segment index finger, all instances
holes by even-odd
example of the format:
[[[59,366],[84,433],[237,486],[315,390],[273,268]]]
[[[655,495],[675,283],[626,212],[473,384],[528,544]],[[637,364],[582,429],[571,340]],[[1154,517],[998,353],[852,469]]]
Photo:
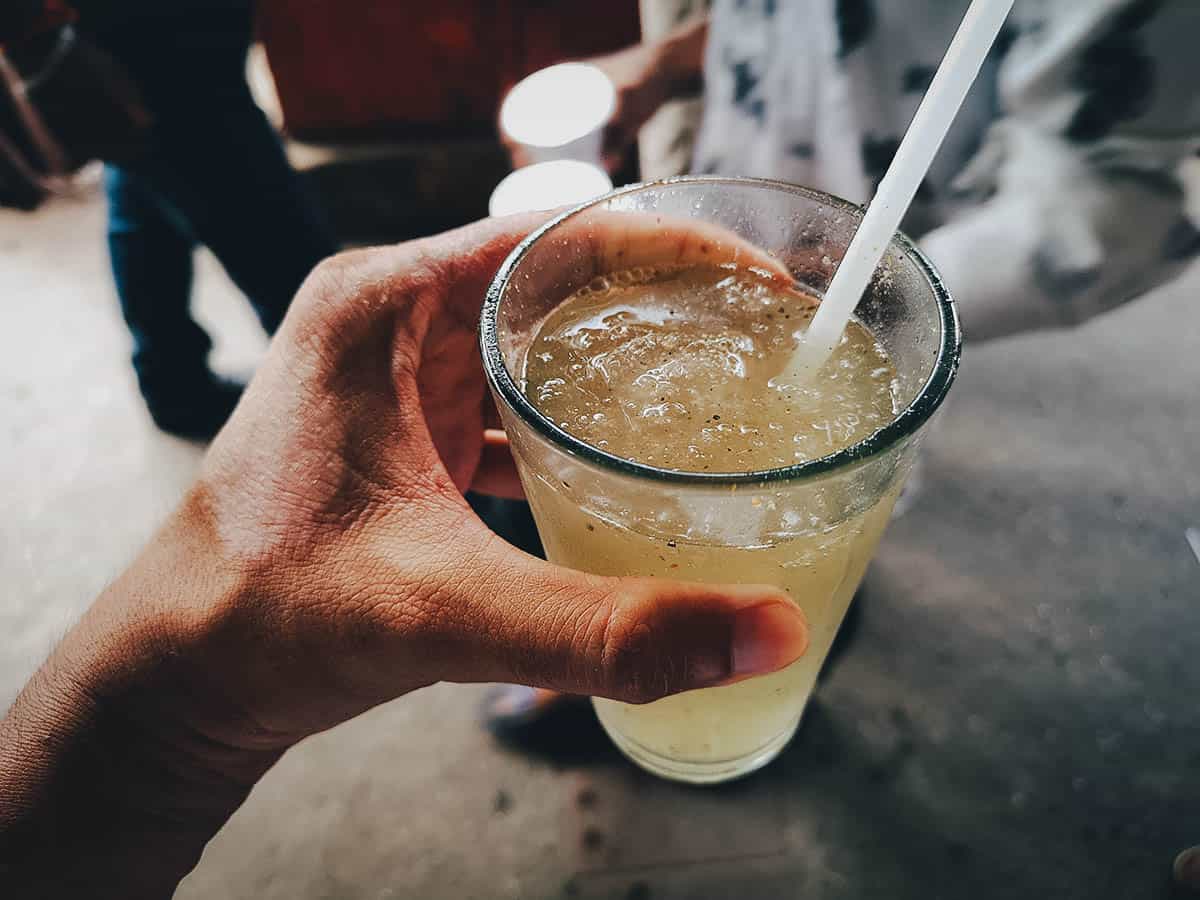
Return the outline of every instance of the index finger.
[[[769,278],[782,278],[790,285],[793,281],[787,266],[776,257],[729,229],[711,222],[647,212],[595,209],[576,219],[567,219],[562,223],[560,240],[578,241],[591,252],[592,277],[630,268],[699,265],[735,265],[756,270],[759,274]]]

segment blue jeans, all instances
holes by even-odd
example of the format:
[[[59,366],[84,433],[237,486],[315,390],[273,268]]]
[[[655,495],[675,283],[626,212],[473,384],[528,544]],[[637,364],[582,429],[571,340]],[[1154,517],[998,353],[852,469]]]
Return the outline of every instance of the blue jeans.
[[[268,333],[275,331],[297,289],[314,264],[337,250],[334,238],[287,160],[277,136],[252,98],[243,73],[252,20],[250,3],[225,0],[186,13],[148,9],[116,20],[85,11],[81,27],[128,69],[141,89],[154,120],[152,151],[132,165],[108,166],[105,181],[109,204],[108,244],[121,309],[134,341],[133,361],[144,391],[152,385],[203,376],[211,340],[189,315],[193,251],[199,243],[209,248],[248,299]]]

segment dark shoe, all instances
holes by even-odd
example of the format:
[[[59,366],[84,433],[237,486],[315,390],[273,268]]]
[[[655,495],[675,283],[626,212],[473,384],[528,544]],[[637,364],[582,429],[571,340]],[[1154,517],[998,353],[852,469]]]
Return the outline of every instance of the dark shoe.
[[[205,370],[201,376],[182,378],[166,378],[159,376],[141,381],[142,392],[152,419],[162,431],[189,440],[210,441],[230,417],[241,396],[245,385],[221,378]]]
[[[552,691],[507,685],[496,687],[486,697],[481,710],[483,722],[500,745],[510,751],[544,760],[556,766],[583,766],[616,761],[620,754],[605,734],[587,697],[559,694]]]
[[[488,692],[483,701],[481,715],[486,728],[499,736],[514,736],[521,732],[538,726],[564,707],[585,702],[586,698],[556,692],[551,690],[514,685],[499,685]]]

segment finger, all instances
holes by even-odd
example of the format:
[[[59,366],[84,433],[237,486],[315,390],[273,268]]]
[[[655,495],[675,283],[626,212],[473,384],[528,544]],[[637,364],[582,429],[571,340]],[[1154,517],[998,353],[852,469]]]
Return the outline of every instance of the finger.
[[[581,216],[563,221],[559,241],[565,245],[577,244],[580,256],[586,261],[585,281],[597,275],[639,266],[703,264],[736,264],[755,267],[765,274],[794,283],[786,266],[771,254],[722,226],[690,219],[641,212],[594,209]],[[425,311],[449,315],[455,328],[475,329],[482,298],[502,261],[524,237],[556,212],[525,213],[487,219],[420,241],[372,251],[364,257],[354,257],[353,278],[360,284],[401,272],[422,272],[415,280],[426,285],[425,293],[431,300]]]
[[[597,209],[563,223],[561,242],[568,245],[576,243],[590,255],[589,277],[637,267],[700,265],[736,265],[755,268],[766,276],[782,279],[789,287],[794,282],[786,265],[770,253],[723,226],[683,217],[631,211]]]
[[[708,264],[715,265],[733,264],[756,268],[765,274],[793,282],[787,266],[775,256],[723,226],[689,218],[636,211],[593,209],[561,223],[558,244],[566,246],[577,245],[589,262],[588,277],[639,266]],[[454,294],[468,303],[472,327],[486,286],[505,257],[523,237],[556,212],[530,213],[484,220],[401,248],[419,247],[422,263],[435,268],[443,282],[454,285]]]
[[[468,328],[473,334],[478,325],[479,310],[488,286],[504,259],[522,239],[552,216],[553,212],[531,212],[485,219],[423,240],[401,245],[397,249],[407,251],[432,278],[433,295],[437,298],[433,309],[451,314],[457,325]]]
[[[549,218],[551,213],[534,212],[486,219],[430,237],[394,245],[344,251],[323,261],[310,276],[292,304],[283,330],[297,332],[290,343],[302,343],[320,336],[341,346],[355,345],[367,332],[378,337],[380,320],[400,313],[394,324],[421,342],[433,325],[440,325],[443,332],[474,332],[478,325],[479,309],[488,284],[503,260],[526,235]]]
[[[808,644],[808,627],[800,608],[777,589],[757,586],[710,586],[647,578],[609,578],[587,575],[537,560],[497,540],[492,540],[457,584],[453,602],[460,612],[446,681],[505,681],[638,703],[686,690],[727,684],[781,669],[802,655]]]
[[[516,466],[512,456],[508,441],[503,431],[489,429],[484,432],[484,442],[481,458],[470,488],[476,492],[507,499],[520,500],[525,498]]]

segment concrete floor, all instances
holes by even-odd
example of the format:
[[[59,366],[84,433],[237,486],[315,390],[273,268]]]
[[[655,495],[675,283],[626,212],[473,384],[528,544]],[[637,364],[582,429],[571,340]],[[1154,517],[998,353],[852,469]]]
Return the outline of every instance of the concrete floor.
[[[1048,333],[969,349],[954,400],[927,445],[925,490],[910,513],[894,525],[868,578],[850,648],[822,688],[796,741],[776,764],[742,783],[700,791],[656,781],[622,762],[583,713],[562,730],[563,743],[526,755],[499,746],[475,724],[480,689],[438,685],[298,745],[258,786],[177,893],[184,900],[362,898],[840,898],[1169,898],[1171,857],[1200,838],[1200,566],[1185,539],[1185,528],[1200,524],[1200,269],[1173,286],[1072,333]],[[191,479],[201,450],[155,432],[136,396],[101,242],[102,208],[94,196],[29,216],[0,212],[0,577],[0,704],[6,705],[60,633],[132,554]],[[199,266],[198,314],[220,327],[216,363],[228,371],[249,371],[264,342],[250,314],[210,258]]]

